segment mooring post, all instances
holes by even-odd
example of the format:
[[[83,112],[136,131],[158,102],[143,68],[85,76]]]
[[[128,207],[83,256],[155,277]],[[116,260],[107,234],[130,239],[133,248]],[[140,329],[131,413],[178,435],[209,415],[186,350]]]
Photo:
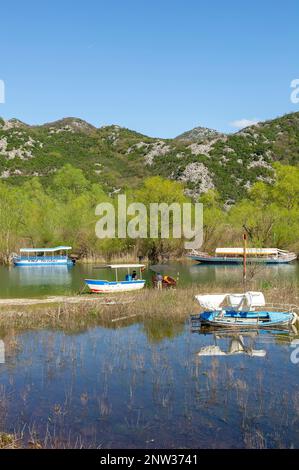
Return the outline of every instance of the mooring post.
[[[244,291],[246,291],[247,269],[247,252],[246,254],[247,246],[247,236],[245,232],[243,235],[243,273],[243,279]]]

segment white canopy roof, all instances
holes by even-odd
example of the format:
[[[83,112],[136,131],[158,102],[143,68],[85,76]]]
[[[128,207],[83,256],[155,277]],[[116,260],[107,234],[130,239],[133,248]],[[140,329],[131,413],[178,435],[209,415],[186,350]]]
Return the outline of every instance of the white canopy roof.
[[[59,247],[49,248],[24,248],[20,249],[20,252],[23,253],[29,253],[44,252],[48,252],[52,253],[58,251],[63,251],[61,250],[67,251],[72,249],[72,247],[66,246],[57,246]]]
[[[212,310],[219,310],[220,306],[225,301],[228,306],[237,309],[241,309],[245,304],[248,308],[261,307],[265,306],[265,300],[264,296],[262,292],[256,292],[250,291],[245,293],[239,294],[231,294],[227,293],[223,294],[217,294],[199,295],[195,296],[195,297],[203,309]]]
[[[264,255],[274,255],[278,254],[279,250],[276,248],[246,248],[246,254],[259,255],[257,254]],[[216,254],[238,254],[243,255],[244,253],[244,248],[240,247],[226,247],[224,248],[216,248],[215,253]]]

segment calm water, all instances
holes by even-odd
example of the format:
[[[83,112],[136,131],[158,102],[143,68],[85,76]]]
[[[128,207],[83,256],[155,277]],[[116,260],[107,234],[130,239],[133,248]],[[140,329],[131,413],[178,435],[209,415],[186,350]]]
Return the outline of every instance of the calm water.
[[[0,265],[0,297],[4,298],[15,297],[31,297],[36,296],[68,294],[76,293],[84,287],[84,279],[88,277],[112,280],[113,273],[107,269],[93,269],[93,265],[81,265],[79,264],[74,267],[48,267],[44,268],[40,267],[13,267],[7,268]],[[178,263],[172,262],[166,265],[156,267],[164,274],[168,274],[176,279],[179,274],[179,281],[181,285],[186,285],[191,283],[204,284],[215,283],[220,286],[233,285],[242,279],[242,266],[208,266],[189,263]],[[255,277],[261,279],[266,282],[286,282],[299,283],[299,263],[295,262],[288,265],[260,266],[256,268]],[[151,280],[152,272],[146,271],[144,275],[150,286]],[[250,277],[250,268],[248,268]]]
[[[116,328],[98,327],[74,334],[70,331],[26,331],[15,336],[8,332],[0,332],[6,351],[6,362],[0,365],[0,431],[23,433],[24,443],[40,441],[46,446],[77,446],[113,448],[212,448],[221,447],[240,448],[247,447],[254,448],[299,447],[299,366],[292,363],[290,341],[296,337],[291,332],[264,332],[245,334],[241,337],[228,335],[203,334],[192,332],[189,324],[168,325],[152,322],[142,324],[138,323]],[[239,344],[247,346],[247,353],[233,354],[226,356],[202,356],[198,354],[204,347],[217,345],[222,351],[234,351]],[[259,356],[247,355],[257,350]]]
[[[290,343],[299,336],[296,330],[277,332],[262,331],[235,335],[194,331],[189,323],[169,323],[162,318],[124,324],[119,322],[89,328],[87,323],[78,325],[78,330],[35,330],[18,332],[8,328],[0,331],[0,382],[0,432],[21,433],[25,445],[41,442],[42,446],[69,447],[77,446],[115,448],[214,448],[219,447],[254,448],[299,447],[299,364],[294,364],[290,358],[295,346]],[[109,270],[95,270],[90,266],[77,265],[73,268],[0,268],[0,297],[22,297],[76,293],[82,288],[85,276],[112,279]],[[175,277],[179,274],[179,282],[183,285],[216,283],[220,286],[232,286],[242,278],[242,268],[230,266],[201,266],[190,263],[172,263],[156,269]],[[264,282],[299,283],[299,265],[295,263],[290,265],[262,267],[255,274]],[[150,281],[152,272],[147,271],[144,276]]]

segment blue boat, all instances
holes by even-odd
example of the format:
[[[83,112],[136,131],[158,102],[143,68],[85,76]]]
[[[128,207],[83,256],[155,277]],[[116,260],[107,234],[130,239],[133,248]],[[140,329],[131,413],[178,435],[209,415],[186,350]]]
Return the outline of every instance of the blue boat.
[[[214,256],[207,253],[200,252],[193,250],[187,257],[199,263],[208,264],[242,264],[244,261],[244,248],[216,248]],[[287,264],[297,259],[297,254],[276,248],[246,248],[246,255],[247,263],[279,264]]]
[[[36,266],[72,266],[74,262],[67,254],[68,251],[72,249],[72,247],[66,246],[60,246],[53,248],[24,248],[20,249],[20,255],[13,256],[13,261],[14,265],[19,267]]]
[[[298,308],[294,305],[284,306],[284,310],[279,310],[273,305],[266,307],[264,295],[260,292],[247,292],[243,294],[216,294],[200,295],[194,296],[204,310],[203,312],[196,315],[191,315],[191,320],[199,320],[201,325],[206,326],[233,328],[261,328],[285,326],[292,325],[298,320],[298,316],[296,312]]]

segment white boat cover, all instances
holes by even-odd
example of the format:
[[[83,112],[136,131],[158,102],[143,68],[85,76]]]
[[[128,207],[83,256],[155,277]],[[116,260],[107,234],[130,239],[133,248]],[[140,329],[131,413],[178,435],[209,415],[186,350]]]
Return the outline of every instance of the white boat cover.
[[[222,304],[226,303],[226,305],[233,308],[237,310],[241,310],[245,304],[248,309],[253,309],[256,307],[261,307],[265,306],[265,299],[263,293],[261,292],[248,291],[248,292],[240,294],[239,293],[235,294],[223,293],[225,294],[211,294],[199,295],[195,296],[195,297],[203,309],[210,310],[219,310],[221,305]]]
[[[201,306],[203,308],[209,310],[218,310],[223,301],[226,299],[229,294],[225,293],[226,294],[215,294],[199,295],[195,296],[195,297]]]
[[[253,307],[261,307],[265,306],[266,302],[265,303],[265,298],[262,292],[258,292],[250,291],[245,294],[248,305],[248,306]]]

